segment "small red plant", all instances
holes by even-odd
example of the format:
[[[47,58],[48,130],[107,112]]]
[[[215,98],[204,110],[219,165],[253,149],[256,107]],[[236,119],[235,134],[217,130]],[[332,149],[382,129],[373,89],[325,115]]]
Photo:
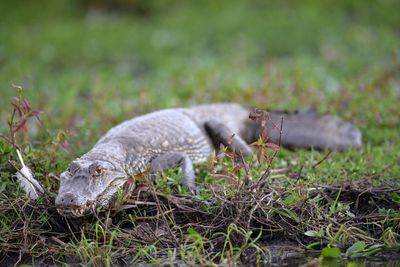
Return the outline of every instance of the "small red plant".
[[[12,85],[18,91],[18,96],[12,98],[11,102],[13,109],[10,117],[7,122],[9,130],[9,136],[4,135],[0,133],[0,137],[6,140],[10,144],[14,147],[18,146],[17,145],[17,139],[21,140],[25,140],[27,135],[29,131],[28,124],[28,120],[35,118],[41,127],[42,123],[39,117],[40,111],[32,109],[30,102],[23,96],[23,90],[21,86]]]
[[[267,127],[267,123],[270,122],[275,130],[279,130],[281,137],[282,126],[279,128],[272,120],[268,112],[263,110],[256,109],[250,113],[249,118],[255,121],[260,123],[261,129],[261,133],[257,141],[252,144],[255,148],[256,156],[259,163],[264,160],[270,165],[273,159],[280,148],[280,142],[277,144],[270,142],[269,133],[268,134],[269,129]],[[273,153],[271,156],[267,151],[272,149]]]
[[[260,124],[261,129],[259,137],[257,141],[251,144],[254,148],[255,155],[259,164],[264,160],[267,164],[267,168],[260,180],[268,176],[271,169],[271,165],[280,148],[280,139],[278,144],[272,143],[270,140],[268,132],[271,130],[276,130],[280,132],[280,136],[281,138],[283,120],[281,120],[281,124],[279,128],[272,120],[268,112],[263,110],[256,109],[250,113],[249,118],[255,121],[255,123]],[[211,160],[212,164],[211,165],[212,171],[215,171],[215,164],[220,163],[223,170],[233,176],[240,175],[241,170],[245,168],[247,180],[249,175],[249,169],[247,163],[241,154],[234,150],[234,146],[232,146],[232,142],[234,142],[234,134],[228,141],[227,147],[221,144],[219,151]],[[231,163],[231,167],[228,169],[223,159],[228,159]],[[268,122],[272,127],[267,126]]]

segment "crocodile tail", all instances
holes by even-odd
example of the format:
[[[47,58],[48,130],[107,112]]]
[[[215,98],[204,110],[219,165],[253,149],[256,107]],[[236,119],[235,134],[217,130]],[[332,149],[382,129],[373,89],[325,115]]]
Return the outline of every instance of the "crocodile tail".
[[[266,118],[262,115],[255,119],[248,125],[245,136],[246,141],[250,143],[255,142],[263,132],[262,120],[266,120],[267,133],[270,143],[280,144],[285,147],[292,148],[313,148],[321,150],[325,149],[342,151],[351,148],[357,148],[362,147],[362,136],[360,130],[354,126],[351,122],[345,121],[336,116],[327,114],[323,115],[313,110],[303,112],[268,112]],[[282,121],[282,132],[280,131],[281,126]]]

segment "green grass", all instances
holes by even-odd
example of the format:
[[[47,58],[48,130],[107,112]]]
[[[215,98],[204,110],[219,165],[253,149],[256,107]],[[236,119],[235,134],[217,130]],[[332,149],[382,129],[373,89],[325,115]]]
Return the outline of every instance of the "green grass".
[[[29,203],[11,176],[16,170],[9,161],[17,159],[11,145],[2,139],[0,146],[0,224],[0,255],[29,251],[28,255],[52,257],[57,261],[77,261],[89,264],[98,264],[133,259],[137,262],[172,263],[183,259],[192,264],[229,263],[233,261],[244,261],[243,254],[252,252],[264,259],[269,257],[268,240],[282,239],[298,242],[299,246],[319,249],[325,246],[339,247],[343,253],[358,240],[367,243],[360,251],[399,248],[399,196],[394,193],[373,191],[364,204],[372,209],[361,209],[360,214],[375,216],[373,222],[362,221],[362,225],[354,226],[352,216],[357,194],[371,188],[400,188],[400,112],[398,108],[400,97],[400,28],[399,5],[396,1],[377,1],[366,4],[362,1],[321,2],[313,1],[193,1],[179,2],[170,0],[143,4],[147,15],[140,15],[136,12],[106,13],[84,10],[79,1],[60,1],[51,4],[32,0],[21,7],[12,1],[2,1],[0,12],[3,22],[0,26],[0,132],[8,137],[7,121],[12,113],[11,97],[19,95],[13,85],[23,86],[23,95],[31,102],[33,109],[42,111],[40,116],[45,126],[39,127],[33,118],[29,120],[29,131],[17,138],[17,145],[23,150],[27,164],[34,170],[37,177],[54,193],[58,186],[54,177],[66,167],[69,161],[87,151],[106,130],[123,120],[155,109],[216,101],[231,101],[264,108],[283,110],[305,109],[314,106],[321,112],[330,112],[352,121],[362,130],[365,146],[362,150],[333,153],[316,168],[311,167],[326,154],[316,151],[280,151],[274,162],[274,168],[289,168],[283,177],[269,180],[267,191],[275,202],[262,214],[272,226],[264,235],[248,224],[221,222],[216,231],[191,226],[186,217],[179,223],[173,214],[162,221],[166,232],[169,226],[179,242],[157,241],[150,235],[147,241],[130,232],[132,227],[140,225],[135,217],[155,216],[154,209],[146,207],[120,212],[109,228],[103,219],[83,223],[80,227],[71,226],[75,233],[64,232],[54,223],[60,220],[48,199]],[[193,223],[209,225],[201,220],[212,217],[220,211],[231,213],[227,218],[240,211],[240,207],[232,208],[205,189],[198,200],[187,205],[207,213],[204,218],[194,216]],[[160,201],[171,200],[173,194],[186,195],[179,185],[179,174],[168,172],[156,185],[157,191],[166,194]],[[218,188],[222,186],[206,164],[199,167],[199,179]],[[226,184],[226,195],[216,195],[229,198],[236,191]],[[312,189],[328,185],[319,196]],[[311,237],[304,236],[304,232],[313,230],[319,235]],[[287,221],[288,232],[275,224]],[[243,214],[250,214],[251,208],[243,206]],[[252,169],[252,177],[259,177],[259,170]],[[66,140],[70,143],[66,150],[60,146]],[[81,251],[75,260],[69,257]],[[341,225],[346,217],[348,225]]]

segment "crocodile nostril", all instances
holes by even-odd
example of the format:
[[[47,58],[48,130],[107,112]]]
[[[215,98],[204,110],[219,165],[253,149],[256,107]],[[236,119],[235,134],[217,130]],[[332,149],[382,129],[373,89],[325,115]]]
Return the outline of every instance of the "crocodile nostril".
[[[66,193],[61,197],[57,199],[56,200],[56,205],[64,206],[77,205],[79,202],[79,200],[77,196],[71,193]]]

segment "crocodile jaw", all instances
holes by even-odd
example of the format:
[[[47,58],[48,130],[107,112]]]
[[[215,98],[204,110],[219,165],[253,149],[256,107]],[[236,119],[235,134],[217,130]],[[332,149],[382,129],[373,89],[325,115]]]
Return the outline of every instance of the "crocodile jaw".
[[[69,217],[81,217],[89,215],[94,213],[95,209],[95,207],[94,203],[90,203],[92,204],[88,204],[79,207],[57,208],[58,213],[64,216]]]
[[[97,196],[95,200],[88,200],[85,204],[81,205],[72,205],[66,206],[58,205],[57,208],[58,213],[64,216],[69,217],[82,217],[94,214],[101,211],[108,209],[114,205],[118,198],[119,192],[124,192],[124,186],[128,181],[125,177],[121,177],[115,179],[101,194]]]

